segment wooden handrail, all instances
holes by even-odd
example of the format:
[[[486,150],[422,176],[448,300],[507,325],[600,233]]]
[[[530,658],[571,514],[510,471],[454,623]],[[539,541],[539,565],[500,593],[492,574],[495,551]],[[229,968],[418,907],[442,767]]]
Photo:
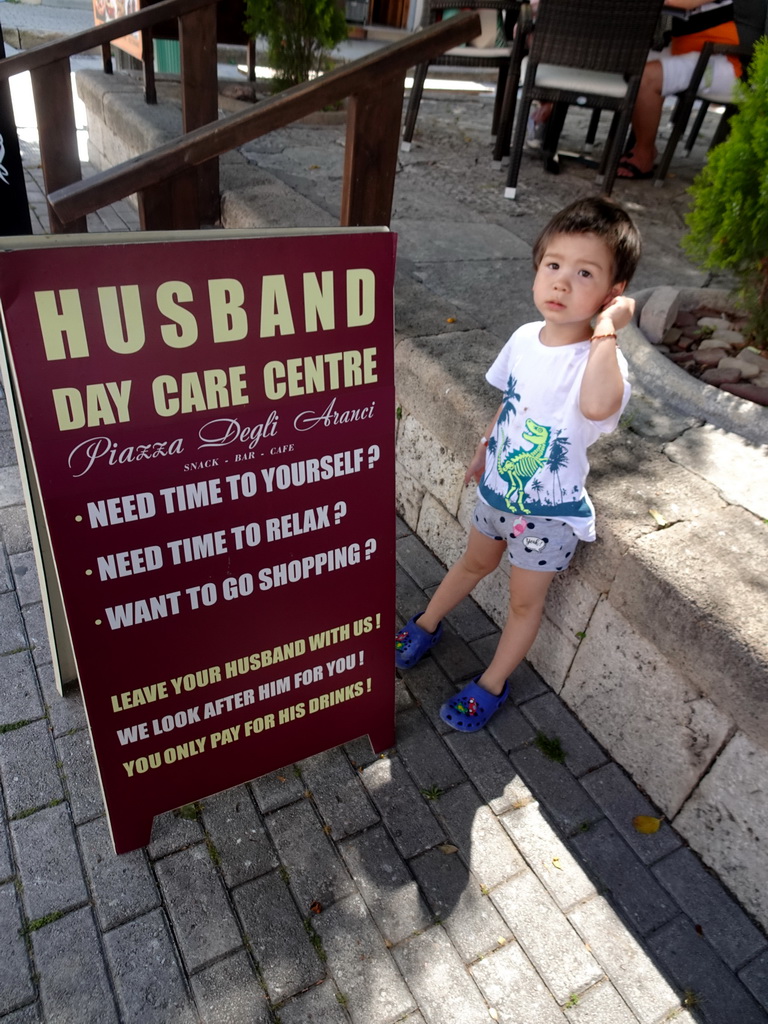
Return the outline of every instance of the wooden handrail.
[[[0,82],[20,72],[30,71],[100,46],[111,41],[173,18],[177,18],[216,3],[216,0],[163,0],[136,12],[94,27],[30,49],[0,60]]]
[[[394,108],[392,93],[398,90],[401,98],[405,73],[412,66],[426,62],[449,49],[473,38],[481,32],[477,12],[466,12],[434,25],[367,56],[341,66],[319,79],[298,85],[259,103],[255,108],[202,126],[146,154],[131,159],[120,165],[51,192],[48,197],[49,204],[62,223],[70,223],[98,209],[184,173],[194,167],[330,104],[352,96],[348,118],[348,148],[355,118],[360,122],[362,108],[376,105],[381,95],[387,95],[386,107],[392,119]],[[380,169],[385,177],[390,174],[393,183],[399,124],[399,109],[392,139],[392,124],[382,127],[378,142],[392,167]],[[149,11],[163,9],[166,20],[172,5],[200,6],[208,0],[166,0]],[[354,213],[355,201],[348,201],[346,223],[359,223],[363,212]],[[349,190],[357,170],[348,162],[345,166],[345,195]],[[388,186],[386,181],[380,189],[384,195]]]

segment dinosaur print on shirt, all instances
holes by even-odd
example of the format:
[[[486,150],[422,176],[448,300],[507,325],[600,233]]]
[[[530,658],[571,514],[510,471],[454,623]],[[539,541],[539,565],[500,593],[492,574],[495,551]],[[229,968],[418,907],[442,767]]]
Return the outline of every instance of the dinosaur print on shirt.
[[[504,458],[504,453],[506,438],[504,434],[500,435],[500,445],[497,455],[497,469],[500,477],[510,483],[505,498],[509,510],[530,514],[530,509],[525,506],[525,487],[542,466],[546,465],[546,454],[551,433],[550,429],[535,422],[528,418],[521,438],[533,446],[527,449],[517,448]]]

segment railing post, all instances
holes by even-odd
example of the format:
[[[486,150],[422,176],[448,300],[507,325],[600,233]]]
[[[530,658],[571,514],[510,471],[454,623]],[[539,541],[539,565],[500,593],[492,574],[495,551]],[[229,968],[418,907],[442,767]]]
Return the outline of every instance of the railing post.
[[[350,97],[348,101],[347,126],[341,213],[341,226],[370,226],[389,225],[396,172],[405,77],[404,71],[388,80],[378,82]]]
[[[141,31],[141,42],[142,66],[145,102],[150,105],[155,105],[157,102],[154,57],[153,31],[151,27]]]
[[[111,42],[105,42],[101,44],[102,64],[104,73],[109,75],[113,74],[113,63],[111,49]]]
[[[212,4],[179,18],[179,30],[181,54],[182,112],[184,132],[189,132],[203,125],[216,121],[218,116],[217,48],[216,41],[216,6]],[[200,197],[199,210],[203,224],[215,224],[220,218],[219,168],[217,157],[198,166],[199,193]]]
[[[192,166],[141,191],[137,195],[141,230],[160,230],[165,231],[190,229],[194,230],[200,228],[199,191],[197,169]]]
[[[256,82],[256,77],[255,69],[256,65],[256,59],[255,38],[249,38],[247,44],[247,78],[249,82]]]
[[[41,162],[46,195],[82,179],[78,149],[69,60],[65,58],[30,71],[40,143]],[[52,233],[87,233],[87,224],[84,216],[65,225],[48,205],[50,229]]]

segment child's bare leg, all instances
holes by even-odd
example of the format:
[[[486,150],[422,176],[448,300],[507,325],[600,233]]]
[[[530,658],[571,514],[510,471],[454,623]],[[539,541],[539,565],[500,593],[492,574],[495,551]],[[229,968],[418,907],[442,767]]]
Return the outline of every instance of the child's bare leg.
[[[527,654],[537,634],[548,589],[556,572],[539,572],[512,566],[509,583],[510,587],[510,598],[508,616],[500,637],[493,659],[477,681],[483,687],[496,695],[500,694],[508,677]]]
[[[435,631],[443,617],[455,608],[465,597],[469,595],[479,581],[493,571],[498,565],[506,549],[506,541],[490,539],[472,526],[470,530],[466,550],[448,572],[432,597],[426,609],[418,619],[418,626],[430,633]]]

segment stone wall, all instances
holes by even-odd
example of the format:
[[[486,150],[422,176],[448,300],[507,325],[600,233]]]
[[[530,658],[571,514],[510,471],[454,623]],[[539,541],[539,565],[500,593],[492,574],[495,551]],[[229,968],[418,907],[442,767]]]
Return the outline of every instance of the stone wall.
[[[765,525],[756,515],[727,501],[711,484],[675,461],[674,443],[663,447],[623,427],[593,447],[590,491],[598,511],[598,541],[581,545],[568,572],[553,582],[540,632],[528,660],[612,755],[648,793],[669,820],[763,925],[768,924],[768,864],[763,854],[768,836],[768,662],[760,609],[765,609],[764,581],[756,561],[765,549]],[[498,340],[481,332],[400,339],[396,352],[399,410],[397,452],[399,512],[442,562],[450,564],[462,550],[474,501],[474,488],[462,485],[465,467],[497,404],[498,395],[479,382],[498,347]],[[474,597],[499,626],[506,617],[508,576],[503,567],[479,586]]]

